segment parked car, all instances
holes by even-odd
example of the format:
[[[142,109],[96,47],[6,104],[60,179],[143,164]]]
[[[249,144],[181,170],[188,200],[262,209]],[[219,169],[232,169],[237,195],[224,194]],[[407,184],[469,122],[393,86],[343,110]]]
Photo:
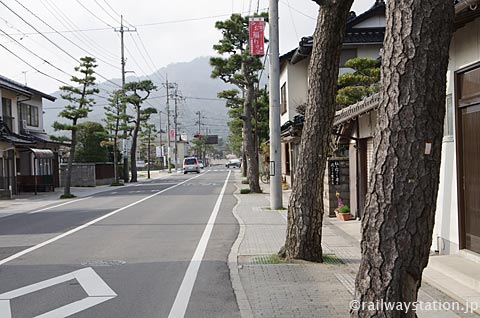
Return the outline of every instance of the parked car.
[[[241,163],[240,159],[231,159],[227,161],[226,166],[227,168],[234,167],[240,168],[241,164]]]
[[[201,169],[204,169],[204,165],[202,160],[198,160],[198,164]]]
[[[183,166],[184,174],[186,174],[189,172],[193,172],[200,173],[200,167],[198,163],[198,161],[196,157],[188,157],[183,159]]]

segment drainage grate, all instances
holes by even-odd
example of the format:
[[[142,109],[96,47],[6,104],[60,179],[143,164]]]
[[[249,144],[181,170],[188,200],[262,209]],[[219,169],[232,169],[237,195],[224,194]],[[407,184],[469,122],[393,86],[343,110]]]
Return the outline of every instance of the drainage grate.
[[[271,255],[266,255],[258,256],[251,258],[250,263],[253,264],[262,264],[260,265],[269,264],[279,264],[284,263],[284,260],[279,257],[275,254]]]
[[[326,264],[344,264],[344,262],[334,254],[323,254],[323,262]]]

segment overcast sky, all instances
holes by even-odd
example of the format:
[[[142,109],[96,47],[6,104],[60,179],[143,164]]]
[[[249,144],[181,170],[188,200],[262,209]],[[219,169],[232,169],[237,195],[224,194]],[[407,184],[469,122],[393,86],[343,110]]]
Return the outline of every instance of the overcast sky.
[[[269,0],[178,0],[174,1],[128,0],[0,0],[0,53],[1,69],[0,74],[20,82],[42,91],[49,93],[56,91],[62,83],[39,73],[32,67],[61,81],[68,82],[79,57],[87,55],[95,56],[99,65],[97,69],[99,82],[104,78],[120,78],[120,42],[119,33],[112,28],[120,26],[120,14],[124,15],[128,27],[137,31],[125,33],[125,42],[127,62],[126,70],[134,71],[136,75],[150,75],[155,70],[171,63],[186,62],[200,56],[210,56],[214,54],[212,47],[221,37],[220,32],[214,28],[215,21],[227,19],[233,12],[246,14],[250,11],[267,10]],[[312,0],[280,0],[280,49],[282,54],[297,46],[300,37],[313,34],[318,7]],[[352,10],[358,14],[363,12],[374,4],[375,0],[355,0]],[[37,30],[45,36],[37,34]]]

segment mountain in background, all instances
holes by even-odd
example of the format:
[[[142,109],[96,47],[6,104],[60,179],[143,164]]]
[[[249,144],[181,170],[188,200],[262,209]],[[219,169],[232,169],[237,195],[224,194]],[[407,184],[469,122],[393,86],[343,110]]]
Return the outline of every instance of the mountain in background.
[[[152,119],[158,127],[161,121],[162,127],[165,131],[166,123],[166,90],[163,84],[167,75],[169,83],[178,83],[179,94],[186,98],[178,103],[178,132],[187,134],[189,141],[198,131],[198,122],[199,116],[195,113],[200,111],[201,133],[213,135],[219,135],[225,140],[228,134],[227,115],[228,110],[225,106],[225,101],[217,98],[217,93],[223,90],[233,88],[217,78],[213,80],[210,76],[212,68],[209,64],[209,57],[199,57],[190,62],[170,64],[158,70],[149,77],[127,77],[126,82],[151,79],[158,88],[150,97],[143,107],[154,107],[162,112],[161,117],[154,115]],[[55,120],[62,120],[58,117],[66,102],[60,96],[61,91],[50,94],[59,98],[54,102],[44,101],[44,126],[47,133],[59,135],[63,132],[54,132],[52,126]],[[103,82],[99,84],[100,91],[99,95],[105,98],[95,97],[96,104],[86,120],[91,121],[101,122],[104,117],[104,107],[107,103],[108,92],[118,88],[110,82]],[[171,127],[173,128],[174,101],[170,98]],[[120,79],[112,79],[111,81],[116,83],[120,86]]]

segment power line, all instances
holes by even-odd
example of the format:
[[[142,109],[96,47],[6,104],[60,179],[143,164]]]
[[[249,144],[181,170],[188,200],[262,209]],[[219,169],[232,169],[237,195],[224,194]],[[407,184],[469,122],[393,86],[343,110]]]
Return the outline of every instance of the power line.
[[[114,27],[108,23],[103,20],[94,13],[81,3],[81,1],[77,0],[76,1],[77,3],[93,16],[98,20],[109,27],[114,29]]]
[[[223,15],[207,16],[194,18],[175,20],[156,22],[149,23],[136,25],[137,27],[150,26],[168,24],[188,22],[203,20],[224,17],[228,17],[232,14],[221,14]],[[55,31],[47,31],[43,32],[44,34],[63,33],[83,32],[102,31],[110,30],[113,28],[110,26],[108,27],[86,28],[82,29],[66,30],[62,30],[54,32]],[[28,32],[21,32],[18,34],[9,34],[13,36],[20,35],[35,35],[40,33]],[[316,20],[314,17],[306,16],[312,19]],[[266,10],[269,8],[263,8],[259,10]],[[246,10],[245,12],[241,12],[241,14],[247,13]],[[294,7],[293,10],[299,12]],[[102,23],[106,23],[103,20]],[[131,25],[131,23],[127,23]]]
[[[43,6],[68,30],[74,30],[79,28],[67,15],[62,12],[64,11],[57,7],[57,6],[53,1],[47,0],[40,0]],[[97,44],[90,38],[86,35],[81,32],[77,32],[73,31],[72,34],[83,43],[95,50],[99,49],[101,51],[107,55],[111,59],[118,59],[118,56],[107,50],[101,46]]]
[[[37,68],[32,65],[26,61],[10,50],[2,44],[0,42],[0,46],[2,47],[10,53],[26,64],[39,73],[50,78],[59,82],[66,85],[70,85],[69,84],[50,75],[41,71]]]
[[[35,56],[40,59],[45,63],[46,63],[59,71],[67,75],[72,76],[72,75],[68,73],[51,63],[47,60],[43,58],[18,41],[14,38],[9,35],[4,31],[1,28],[0,31],[1,32],[18,44],[20,46]]]
[[[151,56],[146,48],[146,47],[143,40],[142,39],[139,32],[137,31],[136,33],[139,39],[141,44],[147,55],[147,56],[152,64],[153,67],[155,71],[154,74],[157,74],[158,68],[153,61],[152,57]],[[164,82],[165,78],[161,73],[158,73],[158,74],[161,79],[162,82],[163,80]]]
[[[285,3],[284,1],[280,0],[279,2],[285,5],[290,8],[290,9],[295,11],[303,16],[304,16],[313,20],[317,20],[316,18],[308,15],[304,13],[293,7],[291,7],[289,3]]]
[[[1,0],[0,1],[0,3],[5,6],[5,7],[33,29],[39,34],[52,44],[71,58],[76,62],[78,62],[78,59],[76,58],[46,36],[37,29],[17,13],[9,7]],[[37,16],[17,0],[14,0],[18,3],[38,19],[48,26],[49,26],[52,30],[57,31],[47,23]],[[98,76],[113,84],[118,86],[119,85],[111,81],[102,75],[98,73],[96,73]],[[72,41],[61,34],[60,35],[75,45],[79,46],[73,42]],[[88,52],[83,50],[89,54]],[[104,62],[106,61],[101,60]]]
[[[17,0],[13,0],[16,2],[20,5],[32,15],[35,17],[65,39],[66,40],[81,50],[90,55],[94,57],[95,57],[95,55],[89,52],[59,32],[49,24],[42,19],[21,3]],[[110,63],[109,62],[98,57],[95,58],[105,63],[106,64],[111,66],[117,69],[119,69],[118,67]],[[69,54],[69,55],[77,61],[74,57]],[[63,52],[67,52],[63,50],[62,48]],[[17,16],[19,15],[15,13]],[[39,31],[35,29],[37,32]],[[48,37],[43,36],[46,38]]]
[[[97,0],[94,0],[95,3],[110,17],[116,22],[114,23],[117,23],[116,18],[112,16],[110,12],[103,7]]]

